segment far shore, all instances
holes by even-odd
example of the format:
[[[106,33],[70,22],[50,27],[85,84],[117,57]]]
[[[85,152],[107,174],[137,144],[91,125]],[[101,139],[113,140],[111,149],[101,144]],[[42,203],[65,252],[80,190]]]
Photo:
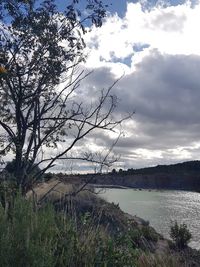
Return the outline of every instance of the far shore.
[[[94,184],[90,183],[89,185],[95,188],[113,189],[130,189],[140,191],[182,191],[193,192],[200,193],[199,191],[195,190],[184,189],[170,188],[147,188],[131,187],[123,186],[119,185],[105,184]]]
[[[97,188],[104,188],[119,189],[137,189],[135,188],[129,187],[118,185],[113,185],[99,184],[88,184],[91,186]]]

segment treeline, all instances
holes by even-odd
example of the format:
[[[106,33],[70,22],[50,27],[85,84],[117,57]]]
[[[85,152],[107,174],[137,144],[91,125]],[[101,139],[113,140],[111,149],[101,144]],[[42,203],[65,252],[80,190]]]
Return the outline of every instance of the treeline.
[[[138,175],[142,175],[163,174],[180,174],[184,173],[184,174],[188,173],[195,174],[199,172],[200,172],[200,163],[199,159],[194,161],[189,161],[181,163],[166,165],[159,165],[152,167],[147,167],[138,169],[130,168],[128,170],[118,169],[120,170],[112,169],[112,171],[107,173],[107,175],[112,176]],[[84,174],[76,174],[72,175],[72,174],[69,175],[61,172],[59,173],[53,173],[49,172],[44,174],[44,176],[43,176],[45,180],[49,180],[53,178],[61,178],[59,179],[66,178],[71,178],[73,179],[82,177],[82,178],[90,176],[99,176],[100,174],[101,173],[90,174],[92,173]]]
[[[192,173],[199,172],[200,170],[200,161],[196,160],[195,161],[191,161],[180,163],[168,165],[158,165],[154,167],[148,167],[139,169],[135,169],[131,168],[127,170],[118,169],[120,170],[118,171],[117,172],[114,168],[111,173],[113,175],[130,175],[148,174],[157,174],[162,173],[169,174],[190,172]]]

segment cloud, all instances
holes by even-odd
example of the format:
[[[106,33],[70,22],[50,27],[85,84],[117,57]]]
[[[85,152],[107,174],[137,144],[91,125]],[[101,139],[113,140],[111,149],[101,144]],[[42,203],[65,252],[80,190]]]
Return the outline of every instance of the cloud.
[[[184,25],[186,21],[187,18],[185,14],[184,13],[180,14],[176,14],[173,10],[171,12],[170,10],[166,12],[165,10],[161,10],[157,16],[151,21],[150,25],[147,25],[147,29],[148,27],[148,26],[153,29],[160,29],[161,31],[170,32],[182,32],[184,29]]]
[[[87,65],[94,68],[111,64],[119,66],[120,61],[124,63],[123,60],[128,57],[132,57],[132,66],[121,65],[121,74],[124,70],[127,72],[133,70],[135,65],[143,59],[147,54],[151,54],[152,50],[156,49],[162,53],[175,54],[200,54],[200,40],[198,37],[198,26],[200,23],[200,3],[198,3],[192,7],[192,1],[187,1],[183,4],[172,6],[168,6],[158,5],[148,11],[143,9],[142,3],[127,3],[127,9],[125,14],[122,18],[115,14],[108,17],[102,27],[97,29],[93,29],[86,37],[86,42],[89,49],[88,51],[89,55]],[[144,48],[140,51],[137,50],[138,44]],[[115,74],[119,75],[120,69],[118,68]]]
[[[91,31],[86,40],[91,49],[88,58],[87,67],[96,69],[96,77],[91,78],[87,86],[93,84],[97,91],[102,85],[110,84],[117,77],[124,73],[124,78],[114,87],[114,92],[120,100],[116,116],[123,114],[128,111],[137,110],[132,122],[124,123],[123,127],[125,134],[119,141],[115,149],[116,153],[122,154],[121,160],[118,164],[122,166],[137,167],[167,163],[199,158],[200,154],[199,136],[200,128],[200,114],[199,109],[200,89],[200,78],[199,74],[200,64],[200,40],[198,36],[198,26],[200,22],[200,1],[187,1],[178,5],[164,5],[161,0],[157,5],[148,9],[144,8],[145,3],[127,3],[127,9],[124,17],[120,17],[116,14],[107,18],[102,28]],[[108,146],[113,137],[100,133],[96,137],[92,136],[91,140],[100,146]]]
[[[113,90],[120,100],[115,116],[120,116],[128,111],[136,110],[132,121],[125,122],[123,126],[124,131],[124,135],[119,141],[115,148],[115,152],[121,155],[121,160],[118,164],[119,166],[136,167],[177,162],[199,158],[200,154],[199,136],[200,130],[200,114],[199,110],[200,88],[200,78],[199,74],[200,64],[200,55],[175,55],[163,54],[154,49],[151,54],[143,58],[143,60],[135,66],[135,70],[131,73],[126,75],[117,84]],[[87,82],[87,91],[92,84],[98,90],[103,85],[109,85],[115,78],[111,70],[106,66],[97,69]],[[88,138],[99,147],[108,146],[112,143],[113,137],[101,132]]]

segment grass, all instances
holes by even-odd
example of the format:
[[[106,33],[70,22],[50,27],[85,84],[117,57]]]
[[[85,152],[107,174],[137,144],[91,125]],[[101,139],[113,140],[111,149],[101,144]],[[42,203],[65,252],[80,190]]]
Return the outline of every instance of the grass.
[[[160,237],[155,230],[147,225],[131,220],[121,211],[117,205],[110,204],[90,192],[84,191],[75,197],[61,197],[75,189],[71,186],[59,184],[59,188],[48,197],[42,206],[39,207],[35,205],[30,194],[25,200],[19,193],[14,199],[9,198],[9,204],[6,209],[0,205],[0,267],[74,267],[164,267],[180,267],[199,266],[199,254],[195,253],[195,261],[191,262],[191,256],[192,251],[187,250],[187,264],[185,264],[185,255],[171,252],[168,254],[155,254],[155,247]],[[38,187],[35,191],[40,192],[40,197],[48,191],[50,186],[55,185],[56,181]]]
[[[35,210],[33,204],[30,200],[26,200],[20,196],[14,199],[13,203],[8,212],[5,212],[4,208],[0,206],[0,266],[14,267],[23,266],[52,267],[99,266],[126,266],[135,266],[138,251],[131,246],[127,246],[129,241],[128,236],[124,235],[118,236],[118,238],[114,238],[108,235],[104,229],[94,222],[94,219],[90,213],[85,213],[78,222],[61,212],[57,214],[53,206],[49,204],[39,210]]]
[[[137,263],[137,267],[189,267],[186,265],[184,265],[180,263],[180,260],[175,257],[171,255],[161,255],[145,254],[141,254]]]

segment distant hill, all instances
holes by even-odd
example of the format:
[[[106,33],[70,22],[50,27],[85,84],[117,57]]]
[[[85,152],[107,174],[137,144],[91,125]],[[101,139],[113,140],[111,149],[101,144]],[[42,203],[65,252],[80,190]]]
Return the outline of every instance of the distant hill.
[[[119,171],[125,174],[146,174],[165,173],[181,173],[190,172],[195,173],[200,171],[200,161],[196,160],[194,161],[189,161],[181,163],[174,164],[168,165],[158,165],[154,167],[150,167],[137,169],[129,169],[126,171],[121,170]]]
[[[97,184],[119,186],[123,186],[136,188],[155,189],[168,189],[187,190],[200,191],[200,161],[190,161],[176,164],[168,165],[160,165],[153,167],[144,168],[138,169],[132,169],[124,170],[120,169],[119,171],[114,170],[110,173],[107,174],[95,175],[93,182]],[[89,177],[92,175],[84,175],[84,177]]]

